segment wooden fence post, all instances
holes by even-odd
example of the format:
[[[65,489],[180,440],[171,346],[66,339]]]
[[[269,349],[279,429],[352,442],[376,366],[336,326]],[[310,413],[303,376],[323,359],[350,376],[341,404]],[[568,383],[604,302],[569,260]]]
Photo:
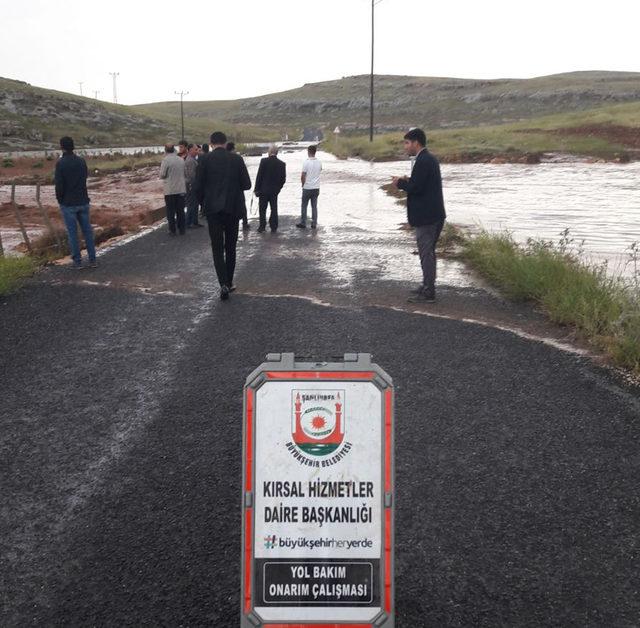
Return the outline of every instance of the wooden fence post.
[[[11,187],[11,202],[13,206],[16,218],[18,222],[25,243],[30,254],[33,252],[31,244],[25,227],[22,218],[20,211],[17,204],[15,200],[15,191],[16,185],[14,182]]]
[[[54,230],[53,226],[46,211],[44,209],[41,202],[41,186],[39,182],[36,187],[36,199],[37,205],[39,209],[44,222],[52,238],[55,239],[58,250],[61,254],[62,250],[62,244],[58,232]]]

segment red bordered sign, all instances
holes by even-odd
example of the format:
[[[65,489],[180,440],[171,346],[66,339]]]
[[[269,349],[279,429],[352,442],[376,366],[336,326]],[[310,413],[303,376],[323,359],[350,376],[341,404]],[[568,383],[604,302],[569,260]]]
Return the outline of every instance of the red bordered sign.
[[[342,363],[296,363],[293,354],[273,354],[246,380],[243,443],[243,519],[241,581],[241,626],[283,628],[394,627],[394,523],[393,386],[390,377],[365,354],[346,354]]]

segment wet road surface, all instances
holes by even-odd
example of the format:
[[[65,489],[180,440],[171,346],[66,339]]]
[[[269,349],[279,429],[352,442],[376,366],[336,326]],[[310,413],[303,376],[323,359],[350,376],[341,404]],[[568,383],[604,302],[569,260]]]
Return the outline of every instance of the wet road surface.
[[[243,379],[270,352],[288,351],[323,358],[350,352],[370,352],[395,380],[397,401],[397,499],[396,598],[398,626],[633,626],[640,615],[638,552],[640,395],[623,387],[585,357],[495,327],[493,323],[535,331],[545,330],[542,318],[468,285],[442,286],[435,318],[424,308],[404,303],[418,265],[405,234],[395,234],[383,249],[395,251],[395,273],[385,273],[376,264],[379,234],[345,232],[354,247],[331,245],[332,229],[300,232],[286,215],[278,235],[250,233],[241,241],[237,291],[228,303],[218,301],[205,228],[174,239],[159,230],[100,256],[101,268],[76,274],[61,267],[41,273],[19,293],[0,302],[0,353],[4,375],[0,419],[0,584],[3,626],[94,625],[237,626],[239,607],[241,417]],[[485,325],[462,322],[461,317],[483,319]]]

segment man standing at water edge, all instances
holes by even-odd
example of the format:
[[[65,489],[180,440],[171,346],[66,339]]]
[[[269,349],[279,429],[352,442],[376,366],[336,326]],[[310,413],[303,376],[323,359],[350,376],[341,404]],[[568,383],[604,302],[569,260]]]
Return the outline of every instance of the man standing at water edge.
[[[415,228],[423,276],[423,283],[407,301],[415,303],[433,303],[436,299],[435,289],[436,269],[436,245],[441,233],[446,216],[443,197],[441,174],[439,162],[426,148],[426,136],[423,130],[415,128],[408,132],[404,137],[404,148],[408,155],[416,157],[410,178],[404,177],[393,177],[393,184],[399,189],[407,192],[408,223]]]
[[[312,211],[312,219],[311,228],[316,230],[317,222],[317,207],[320,184],[320,174],[322,170],[322,163],[315,157],[317,148],[314,144],[308,147],[308,159],[304,162],[301,176],[302,188],[301,222],[296,225],[299,228],[306,228],[308,202],[311,201]]]
[[[90,203],[86,183],[88,171],[86,163],[84,159],[74,154],[74,140],[70,137],[66,136],[60,139],[60,147],[64,151],[55,168],[55,192],[67,230],[73,261],[72,268],[81,270],[82,264],[77,229],[77,224],[80,223],[86,245],[90,267],[96,267],[96,255],[92,228],[89,213]]]
[[[170,234],[175,236],[176,232],[176,224],[180,235],[185,235],[185,215],[184,211],[185,205],[186,184],[185,177],[185,163],[183,159],[175,153],[174,144],[167,144],[165,147],[166,154],[161,163],[160,172],[160,177],[163,181],[163,187],[165,200],[167,220]]]
[[[270,205],[270,210],[269,225],[272,232],[277,231],[278,225],[278,196],[286,181],[286,164],[277,157],[278,149],[276,145],[272,144],[269,148],[268,157],[261,159],[257,173],[254,191],[259,200],[259,217],[260,223],[258,231],[263,233],[266,228],[266,217],[267,205]]]
[[[251,182],[244,160],[237,154],[226,150],[227,135],[219,131],[211,135],[212,152],[205,156],[197,171],[196,192],[199,202],[204,205],[205,213],[208,221],[214,264],[220,287],[220,299],[227,300],[233,288],[233,279],[236,261],[236,250],[238,235],[238,223],[241,218],[239,195],[251,188]]]

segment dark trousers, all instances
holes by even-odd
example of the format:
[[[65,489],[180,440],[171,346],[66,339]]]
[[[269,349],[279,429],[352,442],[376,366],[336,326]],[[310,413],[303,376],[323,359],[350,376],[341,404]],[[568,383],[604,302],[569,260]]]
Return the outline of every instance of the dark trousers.
[[[236,250],[239,228],[237,216],[221,212],[207,215],[209,232],[211,243],[214,265],[220,285],[232,286],[236,262]]]
[[[185,234],[185,215],[184,211],[185,205],[185,194],[175,194],[173,195],[165,195],[166,214],[170,233],[176,233],[176,223],[178,229],[181,234]]]
[[[186,224],[188,226],[198,225],[198,202],[193,184],[187,184],[186,205],[187,209]]]
[[[269,225],[272,230],[277,230],[278,226],[278,194],[272,194],[270,195],[261,195],[259,198],[259,213],[260,227],[266,228],[266,218],[267,204],[270,208]]]
[[[435,293],[436,265],[437,261],[436,256],[436,245],[444,225],[444,220],[434,224],[420,226],[416,227],[416,235],[423,276],[423,289],[427,292]]]

